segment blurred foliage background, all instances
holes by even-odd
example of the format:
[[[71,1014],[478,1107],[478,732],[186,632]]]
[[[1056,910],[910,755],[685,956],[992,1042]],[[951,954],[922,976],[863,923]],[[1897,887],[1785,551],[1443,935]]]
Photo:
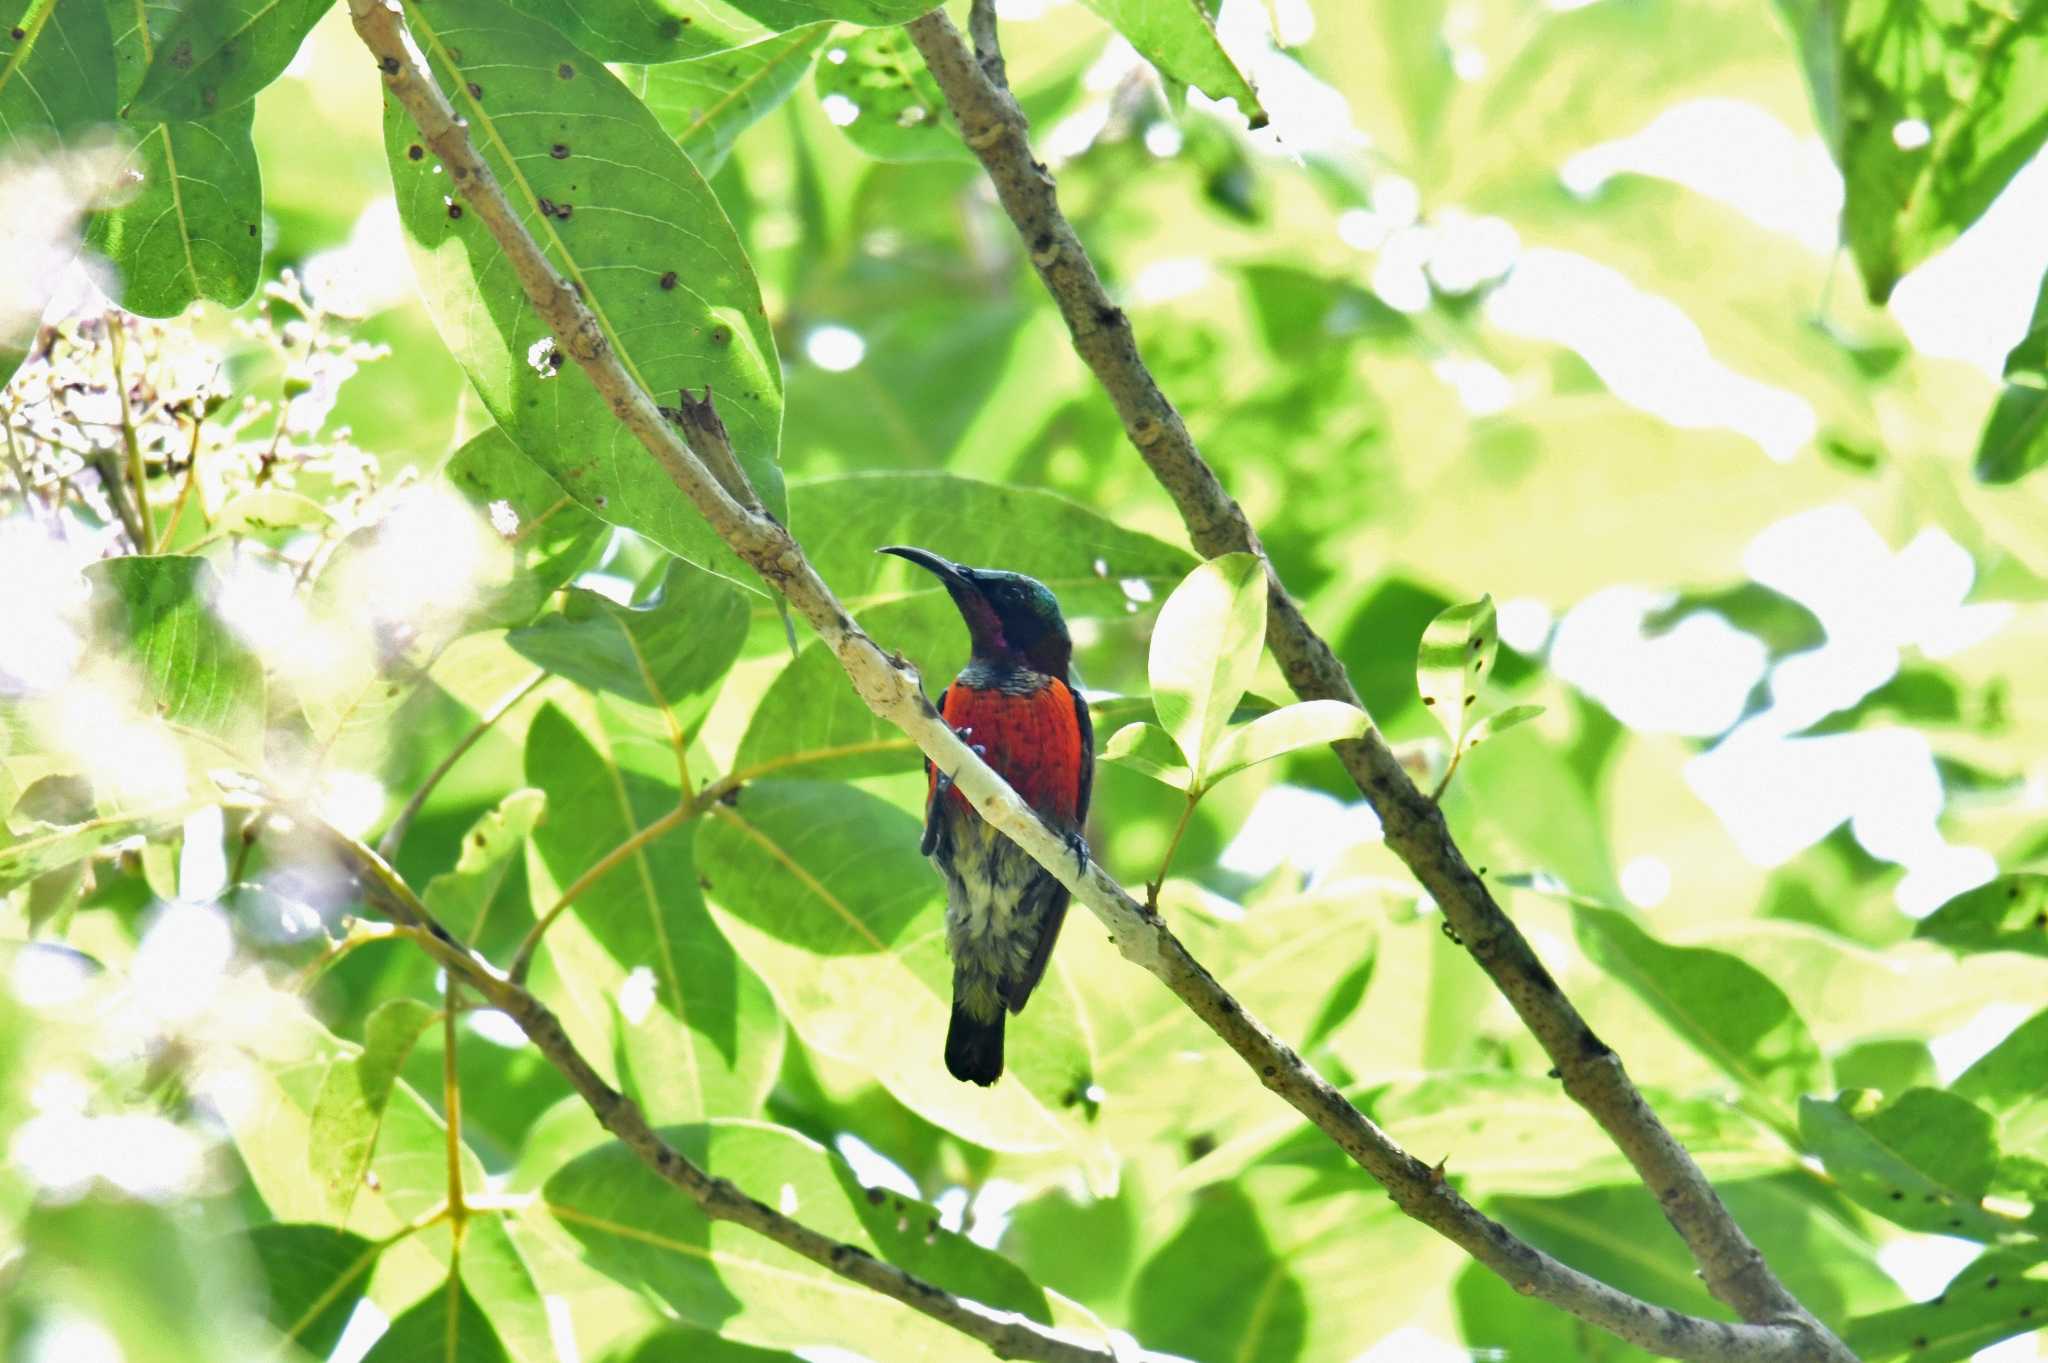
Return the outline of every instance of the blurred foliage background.
[[[946,1077],[939,883],[918,856],[919,760],[610,436],[575,418],[576,387],[393,112],[343,7],[15,0],[0,62],[5,457],[0,650],[0,966],[0,1341],[34,1363],[246,1357],[552,1359],[974,1358],[977,1347],[663,1194],[501,1016],[468,1006],[366,903],[347,840],[380,845],[447,924],[501,965],[557,906],[532,979],[582,1050],[693,1152],[767,1202],[991,1304],[1197,1360],[1625,1359],[1635,1352],[1512,1290],[1409,1221],[1078,914],[990,1092]],[[2048,1299],[2048,534],[2047,239],[2048,5],[1727,0],[1230,0],[1160,34],[1140,4],[1005,0],[1008,69],[1069,213],[1167,391],[1390,740],[1424,773],[1450,757],[1416,686],[1417,643],[1442,610],[1490,594],[1503,647],[1480,709],[1544,708],[1463,760],[1443,800],[1457,839],[1800,1298],[1867,1358],[2035,1360]],[[965,637],[945,598],[874,546],[905,542],[1042,577],[1066,606],[1101,736],[1144,716],[1157,607],[1195,563],[900,31],[915,6],[437,0],[408,10],[442,76],[471,64],[472,121],[531,148],[536,180],[611,117],[625,177],[540,205],[560,252],[633,278],[669,384],[714,382],[751,473],[868,630],[938,684],[964,661]],[[1333,757],[1304,750],[1230,780],[1195,811],[1161,899],[1173,927],[1251,1010],[1492,1215],[1570,1264],[1659,1303],[1718,1314],[1656,1209],[1406,878]],[[1101,767],[1095,855],[1133,886],[1157,873],[1185,801],[1130,768]],[[453,1251],[445,1122],[457,1094],[466,1223]],[[697,327],[663,313],[677,278],[630,262],[673,247]],[[1251,706],[1287,699],[1268,661]]]

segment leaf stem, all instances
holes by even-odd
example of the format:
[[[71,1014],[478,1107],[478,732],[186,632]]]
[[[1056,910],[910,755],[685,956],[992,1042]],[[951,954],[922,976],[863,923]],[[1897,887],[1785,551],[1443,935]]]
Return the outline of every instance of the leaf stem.
[[[455,1275],[454,1257],[459,1254],[467,1217],[462,1175],[461,1100],[458,1064],[458,1026],[461,986],[453,970],[445,974],[445,1006],[443,1010],[443,1097],[447,1171],[447,1208],[451,1223],[451,1280]]]
[[[628,837],[584,871],[560,895],[549,909],[537,919],[520,943],[507,975],[514,983],[523,983],[530,969],[533,956],[545,934],[558,918],[595,884],[648,843],[670,831],[700,812],[697,801],[685,801]]]
[[[148,497],[147,473],[133,416],[124,369],[126,330],[119,313],[110,311],[106,319],[109,337],[114,384],[118,399],[123,447],[136,501],[139,536],[136,547],[139,554],[154,554],[158,549],[153,516]]]
[[[1200,786],[1191,786],[1187,794],[1186,802],[1168,845],[1157,874],[1147,889],[1147,908],[1156,912],[1159,897],[1170,866],[1191,819],[1193,813],[1204,791]]]
[[[378,854],[388,862],[393,862],[412,822],[431,793],[459,760],[507,713],[535,690],[549,676],[545,670],[538,670],[484,713],[417,788],[376,845]]]

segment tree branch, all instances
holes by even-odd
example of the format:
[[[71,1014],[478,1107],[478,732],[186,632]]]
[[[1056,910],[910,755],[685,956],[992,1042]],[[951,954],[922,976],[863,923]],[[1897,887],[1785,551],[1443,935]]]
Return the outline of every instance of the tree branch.
[[[1555,1063],[1567,1093],[1596,1119],[1643,1179],[1692,1253],[1710,1290],[1749,1321],[1795,1321],[1810,1334],[1811,1356],[1844,1361],[1852,1356],[1782,1285],[1725,1207],[1689,1153],[1668,1131],[1630,1080],[1618,1056],[1587,1025],[1453,842],[1438,806],[1418,789],[1377,731],[1332,747],[1381,821],[1386,842],[1441,907],[1446,920]],[[946,15],[937,9],[907,27],[1026,247],[1032,263],[1070,330],[1075,348],[1110,398],[1131,443],[1173,500],[1196,548],[1207,557],[1245,550],[1265,556],[1257,534],[1196,447],[1182,419],[1144,364],[1125,314],[1111,300],[1076,233],[1059,209],[1053,178],[1031,152],[1026,118],[1010,93],[968,49]],[[1267,559],[1268,645],[1297,697],[1361,703],[1343,665],[1311,626]]]
[[[1384,1186],[1401,1209],[1450,1239],[1513,1284],[1647,1349],[1711,1363],[1761,1363],[1798,1357],[1810,1337],[1805,1323],[1733,1325],[1691,1317],[1629,1297],[1522,1243],[1459,1196],[1438,1173],[1397,1146],[1323,1078],[1244,1011],[1153,914],[1092,862],[1079,865],[1064,838],[1041,820],[993,770],[972,753],[933,708],[914,669],[884,652],[860,630],[783,526],[737,502],[695,455],[612,351],[595,317],[555,271],[514,212],[386,0],[349,0],[356,31],[378,60],[389,93],[409,114],[463,196],[496,240],[537,312],[626,426],[730,547],[807,619],[835,654],[857,692],[875,714],[902,729],[961,789],[984,819],[1047,868],[1102,921],[1122,954],[1156,975],[1279,1095],[1303,1113]],[[843,1274],[984,1340],[983,1316],[901,1272],[822,1238],[697,1170],[655,1137],[637,1110],[583,1063],[546,1009],[488,967],[470,982],[494,1005],[515,1018],[606,1124],[658,1173],[696,1198],[708,1214],[745,1223]],[[1005,1357],[1100,1357],[1094,1353],[1020,1352],[1054,1348],[1036,1327],[990,1346]],[[481,965],[428,919],[425,926],[437,954]],[[935,13],[951,43],[978,73],[950,24]],[[1128,346],[1128,328],[1117,313],[1114,328]]]

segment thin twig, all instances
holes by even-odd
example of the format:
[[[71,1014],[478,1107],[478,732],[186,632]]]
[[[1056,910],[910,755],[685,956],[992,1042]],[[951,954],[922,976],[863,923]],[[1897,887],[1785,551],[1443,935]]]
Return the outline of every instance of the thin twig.
[[[986,821],[1048,869],[1104,923],[1122,954],[1153,972],[1276,1092],[1308,1117],[1386,1188],[1398,1205],[1514,1284],[1647,1349],[1717,1363],[1771,1363],[1810,1355],[1813,1336],[1803,1323],[1737,1325],[1700,1319],[1640,1301],[1544,1255],[1478,1212],[1433,1169],[1403,1151],[1314,1070],[1244,1011],[1153,914],[1091,861],[1079,866],[1069,844],[968,748],[933,708],[914,669],[888,656],[860,630],[784,527],[733,499],[624,368],[603,325],[551,266],[409,42],[396,11],[381,0],[349,0],[355,28],[378,61],[389,94],[409,115],[461,194],[494,238],[536,312],[625,426],[730,547],[806,618],[839,660],[857,692],[875,714],[900,728],[952,779]],[[575,1086],[602,1121],[658,1173],[696,1198],[708,1215],[747,1223],[849,1278],[901,1300],[1012,1357],[1102,1358],[1104,1353],[1072,1346],[1039,1327],[1016,1321],[993,1341],[984,1315],[893,1268],[809,1232],[689,1165],[648,1130],[642,1114],[576,1057],[553,1016],[505,978],[489,970],[489,987],[472,976],[475,987],[516,1021]],[[454,943],[429,922],[437,947]]]
[[[136,551],[141,554],[154,554],[157,549],[153,513],[149,502],[146,467],[133,417],[124,367],[126,331],[121,314],[112,311],[106,318],[112,368],[120,415],[120,428],[129,477],[133,480],[139,532]]]
[[[507,977],[522,984],[529,973],[532,960],[547,931],[583,894],[645,845],[673,830],[702,810],[697,801],[684,801],[627,837],[579,875],[536,920],[517,947]]]
[[[1587,1025],[1457,848],[1436,805],[1418,789],[1377,731],[1332,746],[1381,820],[1385,840],[1442,908],[1448,922],[1552,1059],[1570,1096],[1597,1120],[1643,1179],[1696,1259],[1709,1290],[1751,1322],[1794,1321],[1805,1333],[1810,1347],[1801,1355],[1844,1361],[1852,1356],[1785,1288],[1726,1209],[1690,1154],[1665,1128],[1625,1072],[1619,1058]],[[1201,456],[1179,414],[1157,385],[1137,348],[1127,317],[1111,299],[1058,202],[1052,177],[1032,155],[1026,119],[1007,89],[992,82],[943,11],[935,10],[907,27],[1069,328],[1076,349],[1109,396],[1131,442],[1175,504],[1195,547],[1207,557],[1244,550],[1265,556],[1254,528]],[[1344,667],[1310,626],[1268,559],[1268,643],[1297,697],[1361,703]]]
[[[536,672],[494,704],[471,728],[418,786],[377,844],[377,852],[387,861],[394,861],[411,824],[432,792],[458,761],[501,719],[546,680],[548,673],[543,669]]]

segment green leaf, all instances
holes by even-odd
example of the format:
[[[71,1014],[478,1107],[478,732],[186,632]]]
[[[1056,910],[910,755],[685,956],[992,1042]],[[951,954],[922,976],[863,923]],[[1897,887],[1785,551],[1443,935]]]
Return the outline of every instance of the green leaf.
[[[20,838],[0,847],[0,893],[46,874],[75,864],[108,844],[140,835],[150,835],[175,827],[197,803],[183,802],[146,811],[104,816]]]
[[[767,991],[716,928],[702,900],[689,829],[678,828],[643,844],[586,890],[573,911],[577,924],[557,923],[545,940],[578,1007],[600,1015],[619,1007],[620,1046],[630,1087],[655,1121],[755,1112],[771,1084],[781,1056],[781,1029]],[[532,843],[554,882],[566,886],[678,804],[674,785],[623,764],[615,751],[603,751],[555,705],[537,713],[526,739],[526,781],[546,791],[549,813]],[[618,995],[637,969],[653,995],[637,1015]],[[581,945],[573,926],[588,935]]]
[[[120,276],[119,302],[128,310],[148,317],[175,317],[197,299],[237,308],[253,295],[262,264],[262,190],[259,166],[251,133],[254,105],[246,102],[200,122],[156,122],[140,135],[131,153],[134,182],[128,198],[117,207],[94,215],[86,239],[89,247],[107,257]]]
[[[883,161],[975,160],[936,83],[906,33],[898,28],[879,28],[840,38],[831,45],[816,70],[815,88],[829,118],[854,145],[868,155]]]
[[[766,776],[832,777],[845,779],[913,769],[922,759],[918,749],[899,729],[877,717],[851,688],[834,652],[821,641],[812,641],[776,675],[753,712],[735,757],[733,772],[751,781]],[[860,614],[860,622],[884,647],[912,652],[904,638],[906,618],[915,615],[919,636],[937,635],[946,625],[938,601],[901,609],[894,605],[874,608]]]
[[[1932,1085],[1935,1081],[1935,1067],[1932,1054],[1924,1041],[1910,1039],[1865,1041],[1838,1053],[1830,1059],[1836,1084],[1843,1089],[1870,1089],[1889,1095],[1897,1095],[1912,1087]]]
[[[1227,732],[1215,749],[1206,781],[1211,784],[1242,769],[1297,750],[1361,737],[1372,728],[1371,719],[1359,708],[1341,701],[1321,700],[1291,704]]]
[[[160,1363],[202,1363],[243,1355],[248,1337],[242,1312],[220,1308],[246,1300],[254,1274],[241,1254],[222,1254],[224,1224],[219,1203],[190,1197],[165,1206],[142,1198],[99,1194],[68,1200],[24,1199],[12,1235],[15,1259],[27,1281],[22,1289],[10,1289],[9,1301],[68,1307],[94,1321],[110,1336],[121,1357]]]
[[[135,121],[198,121],[247,102],[283,72],[316,22],[330,8],[331,0],[190,0],[154,46],[154,55],[123,115]]]
[[[864,25],[899,25],[914,19],[930,7],[920,0],[714,0],[510,0],[515,10],[558,26],[584,53],[608,62],[672,63],[699,59],[826,19]]]
[[[829,23],[810,24],[711,56],[647,67],[638,83],[640,96],[681,148],[707,177],[717,173],[741,133],[781,105],[796,89],[833,30]]]
[[[264,1277],[268,1321],[282,1336],[316,1359],[328,1356],[338,1341],[378,1262],[382,1247],[358,1235],[316,1223],[271,1223],[253,1226],[248,1233],[254,1259]]]
[[[1914,936],[1934,941],[1957,952],[2013,951],[2048,956],[2048,874],[2016,873],[2005,875],[1948,901],[1916,925]]]
[[[517,789],[506,795],[497,806],[480,817],[463,838],[455,870],[435,876],[426,886],[423,899],[437,921],[462,940],[473,944],[481,937],[486,918],[514,864],[513,859],[543,816],[545,793],[535,789]]]
[[[643,606],[622,606],[594,590],[570,588],[563,611],[508,634],[506,641],[524,657],[577,684],[661,709],[715,685],[737,657],[747,634],[748,608],[739,591],[726,580],[681,560],[672,561],[659,589]]]
[[[1543,705],[1523,704],[1508,707],[1484,718],[1474,725],[1465,740],[1465,747],[1470,748],[1539,716],[1544,710]]]
[[[1230,1183],[1204,1189],[1188,1218],[1145,1264],[1134,1285],[1130,1329],[1152,1349],[1193,1358],[1287,1360],[1301,1355],[1311,1305],[1287,1255],[1276,1249],[1247,1193]]]
[[[510,1363],[509,1356],[492,1323],[460,1280],[452,1277],[399,1314],[364,1357],[364,1363]]]
[[[2033,0],[2012,4],[1900,5],[1869,3],[1838,5],[1818,0],[1779,0],[1800,42],[1820,119],[1845,180],[1843,231],[1874,303],[1886,300],[1898,279],[1973,223],[2048,136],[2048,6]]]
[[[797,1356],[782,1350],[764,1350],[727,1340],[703,1330],[670,1325],[644,1337],[629,1349],[614,1356],[614,1363],[798,1363]]]
[[[2008,1119],[2010,1131],[2010,1114],[2033,1105],[2048,1105],[2048,1094],[2043,1094],[2042,1076],[2048,1073],[2048,1010],[2043,1010],[2021,1024],[1954,1080],[1950,1091]]]
[[[571,1160],[544,1186],[545,1207],[583,1246],[598,1268],[623,1282],[643,1284],[688,1323],[757,1347],[793,1349],[831,1345],[890,1360],[955,1359],[961,1351],[957,1333],[843,1279],[746,1228],[706,1219],[689,1196],[661,1180],[630,1151],[613,1142]],[[1043,1293],[1008,1261],[941,1227],[935,1210],[913,1199],[861,1187],[842,1159],[795,1132],[762,1123],[728,1122],[665,1129],[663,1137],[710,1174],[827,1236],[980,1303],[1046,1323],[1052,1317]]]
[[[1462,746],[1484,676],[1494,661],[1498,640],[1494,607],[1489,595],[1479,600],[1445,609],[1434,618],[1424,632],[1418,648],[1415,682],[1423,703],[1450,736],[1454,750]]]
[[[2027,334],[2008,352],[2003,369],[2003,376],[2007,383],[2048,390],[2048,271],[2044,271],[2034,308],[2029,321]]]
[[[767,507],[779,517],[787,512],[776,455],[782,408],[780,366],[752,268],[718,200],[654,116],[607,71],[547,26],[485,0],[438,0],[407,8],[409,27],[482,152],[556,270],[580,291],[625,367],[656,400],[670,400],[681,386],[712,389],[739,461]],[[391,102],[385,120],[387,159],[428,309],[500,429],[582,506],[700,565],[735,574],[743,571],[689,501],[613,415],[581,369],[560,353],[523,293],[503,276],[501,254],[476,214],[450,198],[448,179],[401,108]]]
[[[1801,1140],[1820,1158],[1839,1187],[1859,1204],[1908,1229],[1986,1240],[2003,1238],[2018,1228],[2010,1219],[1992,1215],[1977,1205],[1990,1186],[1998,1156],[1995,1119],[1968,1101],[1937,1089],[1909,1089],[1890,1105],[1863,1117],[1839,1101],[1802,1098],[1798,1107]]]
[[[482,618],[495,624],[520,625],[530,620],[551,593],[577,573],[612,530],[608,524],[579,505],[495,425],[468,440],[450,458],[443,472],[455,489],[478,510],[513,552],[513,575],[481,612]]]
[[[1255,555],[1239,553],[1208,560],[1188,575],[1163,604],[1152,638],[1147,670],[1160,723],[1178,745],[1199,784],[1206,785],[1216,749],[1231,715],[1256,671],[1264,639],[1266,619],[1266,578],[1263,562]]]
[[[1851,1321],[1843,1336],[1848,1347],[1867,1363],[1883,1363],[1894,1358],[1909,1358],[1916,1363],[1945,1363],[1965,1359],[2006,1338],[2040,1329],[2048,1310],[2048,1261],[2039,1250],[1989,1250],[1955,1276],[1943,1291],[1930,1301],[1870,1314]]]
[[[1007,1029],[1005,1078],[987,1091],[953,1080],[941,1062],[953,991],[938,877],[920,855],[918,819],[862,790],[825,782],[766,780],[747,785],[734,804],[716,804],[697,832],[697,860],[721,928],[774,994],[780,1011],[811,1050],[864,1068],[908,1109],[963,1138],[1002,1151],[1065,1149],[1099,1161],[1104,1147],[1088,1126],[1079,1096],[1093,1079],[1089,1041],[1056,951],[1045,982]]]
[[[1791,1105],[1802,1095],[1823,1089],[1827,1071],[1815,1040],[1782,989],[1738,956],[1706,948],[1670,946],[1652,937],[1623,912],[1580,905],[1572,908],[1581,946],[1592,961],[1615,976],[1658,1014],[1680,1037],[1750,1093],[1775,1108],[1789,1121]]]
[[[2011,484],[2048,461],[2048,388],[2012,383],[2005,386],[1986,421],[1975,456],[1974,470],[1977,478],[1988,484]]]
[[[440,1017],[437,1008],[412,998],[394,998],[375,1007],[365,1024],[363,1049],[355,1056],[339,1060],[328,1068],[312,1104],[310,1140],[307,1149],[310,1171],[325,1189],[338,1221],[345,1224],[373,1160],[386,1109],[399,1074],[424,1030]]]
[[[1193,777],[1187,762],[1168,734],[1156,725],[1138,722],[1126,725],[1111,735],[1100,755],[1103,761],[1122,765],[1178,790],[1186,791]]]
[[[1253,129],[1263,127],[1268,120],[1253,88],[1222,48],[1208,10],[1198,3],[1160,3],[1156,0],[1087,0],[1087,5],[1117,29],[1145,59],[1171,80],[1199,89],[1213,100],[1234,99]]]
[[[130,556],[101,561],[86,569],[101,627],[121,645],[139,669],[158,714],[169,721],[233,740],[248,736],[262,720],[265,680],[260,662],[215,616],[207,602],[218,581],[205,559],[183,556]]]

